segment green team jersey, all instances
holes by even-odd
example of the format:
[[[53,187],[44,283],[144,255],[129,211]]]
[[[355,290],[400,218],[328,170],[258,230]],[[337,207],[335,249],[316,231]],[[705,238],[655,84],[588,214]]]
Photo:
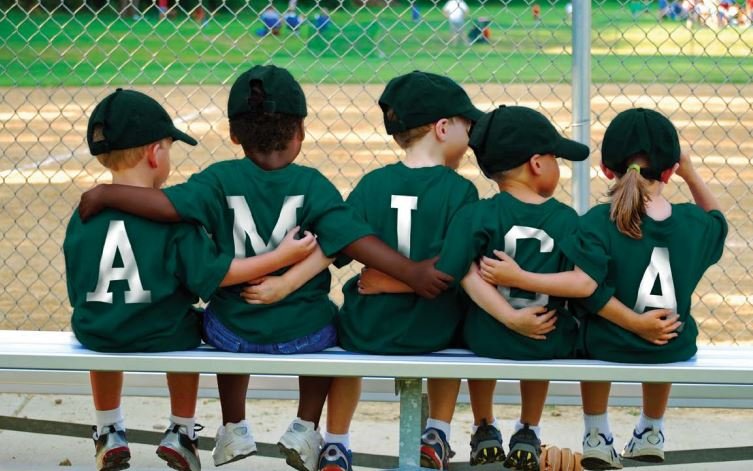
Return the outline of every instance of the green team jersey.
[[[298,226],[317,235],[320,247],[327,256],[332,256],[354,241],[372,233],[369,227],[363,223],[343,201],[341,194],[321,173],[312,168],[291,164],[275,171],[264,171],[247,157],[213,164],[201,172],[194,174],[186,183],[165,189],[166,194],[183,220],[201,224],[211,233],[221,253],[239,258],[263,254],[276,248],[290,229]],[[239,295],[243,285],[218,289],[211,298],[210,307],[224,325],[249,342],[264,344],[288,341],[316,332],[333,321],[337,309],[329,298],[331,276],[329,270],[324,270],[286,298],[270,305],[249,305]]]
[[[228,271],[232,258],[218,253],[214,244],[200,227],[189,224],[160,224],[114,210],[105,210],[84,225],[76,209],[68,225],[63,246],[68,294],[73,309],[72,328],[78,340],[89,349],[106,352],[150,352],[184,350],[197,347],[201,340],[201,327],[198,313],[193,307],[200,297],[208,300]]]
[[[472,263],[484,255],[495,259],[494,250],[505,251],[525,270],[540,273],[556,273],[568,268],[567,262],[559,247],[560,242],[575,231],[578,223],[577,213],[570,207],[552,198],[540,204],[524,203],[505,191],[489,199],[482,200],[461,210],[452,222],[437,267],[460,281],[468,271]],[[527,360],[565,358],[573,356],[577,342],[577,322],[565,308],[565,299],[512,288],[498,287],[500,292],[514,308],[533,306],[547,306],[558,311],[556,329],[547,335],[546,340],[535,340],[519,334],[508,328],[487,313],[475,303],[471,303],[465,322],[463,335],[468,348],[480,355],[497,358]]]
[[[409,168],[400,162],[373,171],[363,177],[346,201],[376,232],[377,236],[389,246],[415,261],[423,260],[437,255],[441,249],[451,217],[463,206],[478,199],[478,192],[471,182],[444,166]],[[339,335],[341,344],[346,350],[387,354],[424,353],[450,347],[455,337],[462,318],[462,312],[458,304],[458,293],[456,289],[448,290],[432,300],[422,298],[412,293],[402,294],[358,295],[356,275],[343,286],[344,302],[339,317]]]
[[[642,219],[642,239],[636,240],[622,234],[610,219],[610,204],[597,205],[581,218],[577,233],[563,243],[563,253],[600,285],[591,297],[575,303],[576,309],[583,309],[587,314],[583,328],[585,350],[589,357],[609,361],[643,363],[661,363],[687,360],[696,353],[697,326],[690,312],[692,293],[707,268],[721,258],[727,231],[727,223],[721,212],[715,210],[706,212],[694,204],[672,204],[672,216],[662,221],[656,221],[647,216]],[[683,327],[678,336],[665,345],[655,345],[597,315],[612,295],[638,313],[660,308],[672,309],[679,314]]]

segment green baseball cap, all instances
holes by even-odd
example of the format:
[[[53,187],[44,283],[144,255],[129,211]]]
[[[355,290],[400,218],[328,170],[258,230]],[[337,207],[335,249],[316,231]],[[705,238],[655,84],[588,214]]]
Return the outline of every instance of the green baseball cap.
[[[185,142],[193,146],[197,145],[197,141],[185,133],[175,128],[172,120],[164,108],[152,98],[137,91],[118,88],[115,92],[109,95],[95,107],[89,119],[87,129],[87,141],[91,154],[95,156],[113,151],[137,147],[152,143],[168,137]],[[104,140],[94,141],[94,130],[97,125],[103,125]]]
[[[461,116],[475,123],[484,113],[474,106],[464,89],[450,78],[426,72],[414,71],[407,74],[396,77],[389,81],[378,102],[384,114],[384,121],[387,133],[391,135],[405,131],[446,118]],[[388,108],[393,111],[398,119],[387,119]]]
[[[498,172],[513,169],[525,163],[535,154],[550,154],[572,161],[581,161],[586,159],[590,152],[588,146],[563,137],[543,114],[530,108],[519,106],[502,106],[497,109],[484,115],[472,128],[469,145],[474,150],[479,166],[485,175],[489,177]]]
[[[652,179],[660,179],[661,172],[673,166],[680,158],[680,147],[678,134],[676,129],[669,119],[657,111],[640,108],[635,108],[621,112],[614,118],[606,129],[602,144],[602,162],[608,169],[623,175],[627,170],[629,158],[638,154],[646,154],[649,161],[649,167],[641,169],[641,176]]]
[[[228,103],[228,119],[233,119],[245,114],[252,114],[255,110],[250,101],[251,95],[251,87],[254,82],[259,82],[266,96],[265,100],[262,105],[264,112],[285,114],[302,117],[307,116],[307,107],[304,93],[300,85],[286,69],[277,67],[273,65],[257,65],[246,71],[238,77],[231,88]]]

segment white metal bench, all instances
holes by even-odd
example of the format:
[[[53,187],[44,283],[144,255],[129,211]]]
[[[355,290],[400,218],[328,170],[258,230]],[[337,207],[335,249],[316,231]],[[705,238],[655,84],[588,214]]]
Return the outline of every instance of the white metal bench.
[[[622,364],[585,360],[507,361],[478,357],[465,350],[449,350],[421,356],[386,356],[355,354],[338,349],[331,349],[321,353],[293,355],[238,354],[223,352],[207,347],[183,352],[116,354],[97,353],[83,348],[69,332],[0,331],[0,370],[10,370],[16,375],[34,375],[33,371],[51,371],[121,370],[139,372],[247,373],[264,376],[359,376],[395,379],[400,395],[400,429],[399,470],[416,469],[418,462],[418,438],[421,432],[421,406],[422,378],[523,379],[573,382],[582,381],[610,381],[622,383],[655,382],[670,382],[682,385],[703,385],[706,396],[710,390],[709,386],[719,389],[721,395],[729,398],[731,407],[753,407],[753,347],[702,347],[695,358],[686,362],[656,365]]]

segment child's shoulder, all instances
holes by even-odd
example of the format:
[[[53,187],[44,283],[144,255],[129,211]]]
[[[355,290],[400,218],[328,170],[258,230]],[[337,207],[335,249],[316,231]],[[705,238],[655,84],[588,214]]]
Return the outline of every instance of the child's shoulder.
[[[706,211],[698,205],[688,202],[680,203],[672,204],[672,211],[673,217],[677,217],[681,219],[688,219],[692,221],[704,221],[711,217],[716,218],[724,219],[724,214],[717,210]]]

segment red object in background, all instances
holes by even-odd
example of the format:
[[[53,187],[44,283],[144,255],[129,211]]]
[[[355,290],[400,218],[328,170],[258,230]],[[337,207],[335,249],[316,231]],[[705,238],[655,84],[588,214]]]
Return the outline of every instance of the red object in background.
[[[198,6],[197,6],[193,13],[193,19],[198,22],[202,23],[205,17],[205,12],[202,6],[200,5]]]

